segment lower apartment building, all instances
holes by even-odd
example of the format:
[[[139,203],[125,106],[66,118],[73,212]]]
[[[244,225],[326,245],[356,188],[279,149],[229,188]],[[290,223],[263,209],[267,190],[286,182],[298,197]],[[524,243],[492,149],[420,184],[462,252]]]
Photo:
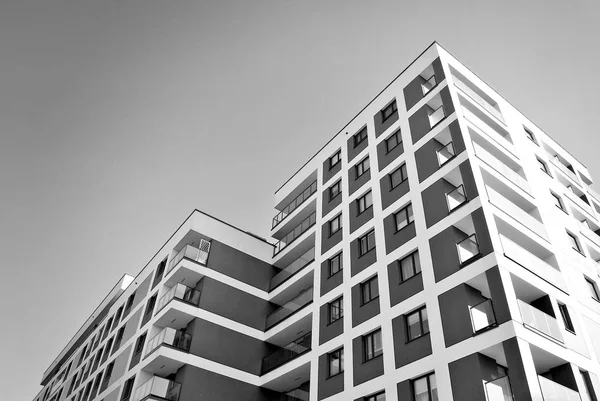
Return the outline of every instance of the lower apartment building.
[[[275,215],[268,241],[195,210],[136,277],[124,276],[42,375],[42,389],[33,401],[195,401],[356,400],[379,401],[598,401],[600,394],[600,195],[591,188],[592,178],[581,163],[439,45],[434,42],[399,75],[275,193]]]

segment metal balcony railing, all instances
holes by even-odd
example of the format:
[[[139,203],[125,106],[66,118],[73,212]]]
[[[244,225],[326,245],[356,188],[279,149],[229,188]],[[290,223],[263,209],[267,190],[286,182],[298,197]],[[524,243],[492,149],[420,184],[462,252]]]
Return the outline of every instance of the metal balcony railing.
[[[557,383],[542,376],[538,376],[539,381],[542,394],[544,401],[582,401],[579,393],[558,383]]]
[[[278,225],[288,216],[301,205],[317,191],[317,182],[316,180],[299,195],[286,206],[273,218],[272,225],[272,229]]]
[[[452,212],[455,209],[467,202],[467,198],[465,192],[464,186],[461,184],[453,190],[447,193],[446,192],[446,197],[448,212]]]
[[[190,348],[192,336],[189,334],[182,332],[170,327],[166,327],[149,341],[147,347],[146,357],[163,344],[183,351],[188,352]]]
[[[155,315],[166,306],[171,300],[176,299],[197,306],[199,305],[200,291],[193,288],[188,287],[182,284],[176,284],[166,293],[159,299],[156,310]]]
[[[426,96],[437,84],[436,78],[434,74],[432,76],[421,84],[422,92],[423,96]]]
[[[211,244],[210,241],[201,240],[199,249],[191,245],[185,245],[169,262],[167,270],[165,276],[183,259],[185,258],[193,260],[205,265],[206,265],[208,258]]]
[[[286,363],[311,350],[311,338],[312,333],[308,333],[289,344],[264,357],[262,361],[261,374],[264,374]]]
[[[270,279],[270,290],[272,290],[287,280],[315,260],[315,248],[313,247],[296,259],[283,269]]]
[[[172,401],[176,401],[178,400],[181,388],[181,384],[156,376],[154,376],[136,389],[131,397],[132,401],[141,401],[148,398],[155,397],[163,400]]]
[[[273,256],[277,255],[277,254],[283,250],[296,239],[313,226],[316,222],[316,213],[314,212],[310,215],[297,226],[282,239],[275,244]]]
[[[285,304],[268,315],[267,314],[265,326],[267,330],[282,321],[309,304],[313,302],[313,287],[311,287],[301,292],[293,299],[289,301]]]
[[[559,325],[556,319],[519,299],[517,300],[523,321],[524,324],[562,343],[563,339]]]
[[[443,105],[436,109],[431,112],[428,117],[429,117],[430,127],[434,127],[435,126],[442,120],[446,117],[445,112]]]
[[[503,116],[500,111],[470,87],[455,76],[453,76],[454,85],[461,90],[470,97],[483,108],[499,120],[504,122]]]
[[[441,167],[450,160],[456,155],[454,148],[453,142],[451,140],[450,142],[443,147],[443,148],[436,151],[438,162],[439,167]]]
[[[471,317],[473,328],[474,333],[478,333],[496,325],[496,320],[492,303],[491,299],[487,299],[482,302],[478,304],[471,307],[470,308]]]
[[[458,250],[459,258],[461,265],[476,257],[480,255],[479,245],[477,239],[476,234],[473,234],[461,241],[456,245]]]
[[[487,396],[487,401],[514,401],[513,396],[508,376],[504,376],[499,378],[485,383],[485,388]]]

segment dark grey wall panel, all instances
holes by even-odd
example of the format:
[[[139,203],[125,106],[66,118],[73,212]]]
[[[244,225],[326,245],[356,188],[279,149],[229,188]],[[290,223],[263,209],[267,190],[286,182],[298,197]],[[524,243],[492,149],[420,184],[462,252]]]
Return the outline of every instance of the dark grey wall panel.
[[[380,136],[383,133],[399,119],[398,111],[396,111],[383,122],[383,117],[381,111],[378,111],[374,116],[375,134],[376,138]],[[393,101],[396,102],[395,98]]]
[[[409,180],[407,179],[392,189],[391,182],[389,175],[384,175],[380,180],[380,187],[382,202],[382,208],[385,209],[410,191]]]
[[[511,320],[510,310],[509,309],[505,290],[502,283],[500,275],[499,268],[496,266],[486,271],[486,276],[495,315],[498,325],[502,324]]]
[[[148,294],[150,287],[152,276],[147,276],[137,289],[135,293],[134,300],[131,307],[128,311],[124,311],[121,319],[124,320],[124,318],[140,304]]]
[[[321,345],[343,333],[343,323],[344,319],[343,317],[329,324],[329,317],[328,304],[323,304],[320,309],[319,332],[319,344]]]
[[[325,253],[336,245],[342,241],[343,235],[343,229],[339,230],[332,235],[330,235],[329,228],[329,221],[322,225],[321,234],[321,254]]]
[[[364,354],[362,340],[362,336],[353,339],[353,385],[356,386],[367,381],[384,374],[383,354],[368,361],[364,362]]]
[[[414,221],[409,224],[400,230],[396,232],[396,226],[394,216],[395,215],[391,214],[384,219],[384,228],[385,238],[386,254],[390,253],[394,250],[398,248],[412,239],[416,236],[416,229]]]
[[[323,163],[323,185],[324,185],[334,176],[340,171],[341,171],[342,162],[337,163],[334,167],[330,169],[329,160],[329,156]],[[332,153],[332,155],[336,153],[337,151]]]
[[[388,265],[388,276],[391,307],[415,295],[424,289],[422,276],[420,272],[402,283],[401,281],[400,271],[397,260]]]
[[[342,270],[331,276],[329,276],[329,260],[324,260],[321,265],[321,296],[322,296],[338,286],[342,284],[343,280],[343,270]]]
[[[379,314],[380,312],[380,298],[378,297],[365,304],[362,304],[361,293],[361,285],[360,283],[352,287],[351,291],[352,299],[352,327],[355,327],[360,324]]]
[[[405,381],[398,383],[397,386],[398,400],[404,401],[405,400],[409,400],[413,399],[412,389],[411,382],[410,380],[405,380]]]
[[[319,368],[318,379],[318,401],[344,391],[344,371],[334,376],[329,377],[328,354],[319,355],[319,360],[318,364]]]
[[[357,146],[355,148],[354,143],[354,135],[350,135],[347,141],[348,163],[351,163],[354,158],[368,146],[369,139],[368,137]],[[362,130],[362,128],[357,132],[357,133]]]
[[[425,80],[419,75],[403,89],[407,110],[409,110],[424,97],[421,85]],[[436,80],[437,85],[444,80],[445,76],[441,62],[438,57],[432,64]]]
[[[376,248],[374,248],[365,254],[359,257],[359,246],[358,239],[356,239],[351,242],[350,246],[351,256],[350,254],[351,264],[351,275],[353,276],[373,264],[377,261]]]
[[[427,228],[429,228],[450,214],[448,210],[448,206],[446,197],[446,193],[451,192],[455,187],[443,178],[442,177],[424,190],[421,194],[424,209]]]
[[[357,190],[370,180],[371,176],[371,168],[367,171],[358,178],[356,176],[356,169],[354,165],[348,170],[349,186],[349,195],[351,195]]]
[[[392,320],[392,324],[394,340],[395,364],[396,368],[399,368],[413,362],[430,355],[432,352],[431,342],[429,333],[425,334],[420,337],[408,342],[406,325],[404,316],[398,316]]]
[[[529,388],[522,361],[520,347],[515,336],[510,339],[503,342],[502,344],[507,362],[508,374],[513,394],[514,401],[532,401],[531,393]]]
[[[430,125],[428,113],[428,106],[425,104],[412,115],[409,118],[409,124],[411,132],[411,136],[414,144],[418,141],[430,131],[433,127]],[[439,124],[454,112],[454,106],[452,102],[448,87],[444,87],[439,93],[444,107],[445,117],[437,124]]]
[[[350,202],[349,207],[350,229],[350,233],[352,233],[365,224],[373,218],[373,208],[372,206],[367,209],[359,215],[358,212],[358,205],[356,200]]]
[[[479,353],[475,353],[468,356],[452,362],[449,365],[450,376],[453,395],[453,400],[486,401],[486,396],[483,382],[497,379],[501,377],[498,371],[496,362],[492,359]]]
[[[108,386],[110,386],[118,380],[125,374],[127,367],[127,362],[128,364],[130,354],[133,346],[130,345],[114,359],[115,364],[114,365],[112,374],[109,380]]]
[[[444,338],[446,347],[448,347],[473,336],[473,330],[469,306],[473,306],[485,300],[481,293],[470,286],[466,284],[461,284],[439,295],[438,300],[440,308]]]
[[[325,216],[336,207],[342,203],[343,193],[341,191],[339,195],[330,200],[330,187],[326,188],[322,193],[322,216]]]
[[[379,172],[384,168],[390,164],[404,153],[404,147],[402,142],[400,143],[388,153],[387,150],[386,140],[382,140],[377,146],[378,164]],[[396,132],[400,130],[398,129]]]
[[[439,168],[439,164],[436,152],[444,147],[447,144],[442,144],[433,138],[415,151],[415,156],[419,181],[421,182],[437,171]],[[457,156],[465,150],[464,140],[457,120],[453,120],[449,125],[450,133],[455,153]]]

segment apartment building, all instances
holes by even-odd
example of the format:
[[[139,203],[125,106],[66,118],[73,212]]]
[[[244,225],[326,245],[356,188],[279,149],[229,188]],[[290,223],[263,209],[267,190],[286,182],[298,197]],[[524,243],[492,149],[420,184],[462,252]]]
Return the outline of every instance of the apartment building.
[[[345,400],[387,401],[598,401],[600,394],[600,195],[590,187],[593,181],[586,167],[438,44],[433,43],[275,192],[271,237],[268,241],[195,210],[136,277],[123,277],[42,375],[42,389],[33,401],[139,401],[146,400],[197,401]]]

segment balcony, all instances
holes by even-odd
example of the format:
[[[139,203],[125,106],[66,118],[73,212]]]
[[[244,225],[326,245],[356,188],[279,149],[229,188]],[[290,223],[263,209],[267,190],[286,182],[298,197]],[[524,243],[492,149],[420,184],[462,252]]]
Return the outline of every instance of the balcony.
[[[423,97],[427,95],[437,84],[436,78],[433,74],[429,79],[425,80],[425,78],[422,78],[424,81],[421,85]]]
[[[283,269],[271,278],[270,285],[270,291],[277,287],[310,264],[314,261],[315,257],[315,248],[313,247],[296,259]]]
[[[169,327],[166,327],[159,333],[152,338],[148,343],[145,358],[159,347],[165,345],[185,352],[189,352],[192,337],[191,335]]]
[[[495,316],[491,299],[487,299],[482,302],[471,307],[470,308],[471,317],[473,328],[474,335],[484,331],[496,326],[497,322]]]
[[[465,83],[455,75],[453,75],[453,79],[454,85],[472,99],[480,106],[484,109],[489,113],[499,120],[504,123],[503,117],[500,111],[490,103],[493,100],[487,101],[483,96],[478,93],[467,84]]]
[[[590,187],[589,186],[585,189],[587,189],[588,194],[592,196],[596,201],[600,203],[600,194],[594,190]]]
[[[457,247],[459,258],[461,265],[463,265],[470,261],[475,259],[480,255],[480,251],[479,246],[477,239],[476,234],[472,234],[458,243]]]
[[[308,305],[313,302],[313,287],[311,287],[301,292],[294,298],[286,303],[282,306],[266,316],[265,330],[269,329]]]
[[[529,328],[532,328],[550,338],[562,343],[564,342],[559,325],[556,319],[549,315],[517,298],[517,300],[524,325]]]
[[[156,376],[154,376],[136,389],[133,394],[132,401],[153,400],[159,400],[176,401],[178,400],[181,388],[181,384]]]
[[[579,393],[560,384],[546,378],[542,376],[538,376],[539,383],[544,401],[581,401]]]
[[[577,184],[581,186],[581,183],[579,179],[576,174],[563,164],[557,156],[555,156],[550,159],[552,164],[557,168],[565,175],[568,177]]]
[[[586,212],[589,216],[594,216],[593,212],[590,205],[583,200],[576,194],[571,189],[567,188],[569,190],[565,191],[565,194],[569,200],[570,200],[575,204],[581,209]]]
[[[579,222],[581,235],[582,234],[584,236],[593,243],[600,248],[600,235],[599,235],[589,227],[588,223],[584,220],[585,221]]]
[[[449,161],[456,155],[452,141],[451,141],[442,148],[436,151],[438,163],[439,167],[441,167]]]
[[[185,258],[188,259],[193,260],[202,264],[206,265],[208,259],[210,248],[210,242],[205,240],[200,240],[200,248],[197,248],[191,245],[186,245],[170,260],[165,276],[182,260]]]
[[[513,401],[513,396],[508,376],[504,376],[499,378],[485,383],[485,389],[487,397],[487,401]]]
[[[289,245],[313,226],[315,225],[316,221],[316,212],[314,212],[310,215],[291,231],[282,239],[275,244],[273,256],[275,256],[282,251]]]
[[[173,287],[159,299],[156,310],[155,314],[162,310],[171,300],[176,299],[183,302],[190,304],[194,306],[198,306],[200,298],[200,291],[193,288],[188,287],[182,284],[178,284]]]
[[[451,191],[446,193],[446,197],[448,212],[451,212],[467,202],[467,198],[465,192],[464,185],[461,184]]]
[[[314,194],[317,190],[317,182],[316,180],[299,195],[294,199],[286,206],[273,218],[272,225],[272,229],[273,229],[289,216],[289,215],[301,205]]]
[[[435,109],[435,110],[432,108],[428,106],[429,109],[428,114],[428,116],[431,129],[439,123],[446,117],[445,112],[443,105],[442,105]]]
[[[281,366],[290,361],[311,350],[311,345],[312,333],[309,333],[299,338],[287,345],[280,348],[271,354],[264,357],[262,361],[261,370],[261,375],[265,374],[280,366]]]
[[[530,194],[530,188],[528,182],[520,174],[513,170],[491,153],[479,145],[480,144],[473,143],[476,156],[486,164],[502,176],[506,178],[521,189],[529,194]]]

